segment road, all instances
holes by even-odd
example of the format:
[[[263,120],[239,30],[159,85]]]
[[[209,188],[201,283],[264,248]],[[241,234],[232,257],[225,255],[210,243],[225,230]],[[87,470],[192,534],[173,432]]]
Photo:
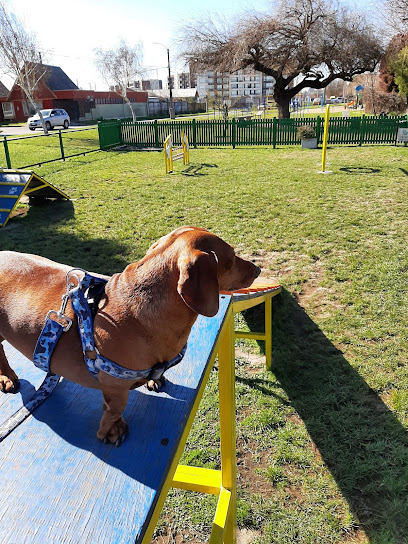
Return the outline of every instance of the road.
[[[7,125],[1,126],[0,124],[0,138],[4,136],[11,137],[15,137],[27,135],[39,135],[43,134],[42,130],[38,130],[32,131],[29,130],[26,125]],[[67,131],[75,130],[83,128],[95,128],[97,127],[92,125],[82,126],[72,126]],[[51,133],[52,134],[55,130],[59,129],[54,129]],[[63,132],[67,132],[65,129]]]

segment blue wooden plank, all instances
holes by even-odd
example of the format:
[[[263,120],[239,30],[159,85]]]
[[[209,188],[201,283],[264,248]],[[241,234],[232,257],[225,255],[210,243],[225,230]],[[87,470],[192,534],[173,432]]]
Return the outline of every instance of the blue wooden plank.
[[[0,182],[0,195],[9,195],[7,196],[13,195],[17,196],[21,194],[25,186],[24,184],[16,185],[9,185],[11,184],[2,185]]]
[[[31,176],[31,172],[23,171],[15,171],[9,170],[11,171],[0,171],[0,183],[22,183],[26,184]]]
[[[81,544],[85,542],[99,544],[141,542],[158,499],[199,390],[204,384],[203,380],[232,298],[222,294],[219,313],[213,318],[199,317],[191,332],[187,351],[182,363],[166,372],[167,382],[159,394],[150,392],[144,388],[132,391],[124,416],[130,427],[130,436],[120,448],[100,443],[95,436],[102,410],[102,396],[100,391],[85,389],[64,379],[51,396],[30,418],[11,433],[0,445],[0,465],[3,475],[0,499],[0,519],[8,521],[0,525],[0,541],[36,544],[51,543]]]
[[[11,346],[4,342],[3,346],[10,365],[16,372],[20,379],[20,390],[14,394],[10,394],[0,393],[0,426],[15,412],[23,405],[31,399],[36,391],[42,383],[45,377],[45,373],[37,368],[27,359]]]

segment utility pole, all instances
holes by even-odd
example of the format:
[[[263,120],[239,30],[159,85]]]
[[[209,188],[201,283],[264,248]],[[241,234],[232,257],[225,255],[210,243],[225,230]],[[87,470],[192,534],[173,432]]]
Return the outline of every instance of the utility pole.
[[[169,48],[167,47],[163,44],[159,42],[152,42],[155,44],[160,45],[166,49],[167,50],[168,72],[168,76],[169,98],[169,115],[171,119],[175,119],[175,115],[173,99],[172,88],[171,76],[170,59]]]
[[[168,72],[169,92],[169,97],[170,101],[169,110],[170,119],[175,119],[175,114],[173,101],[172,88],[171,72],[170,65],[170,61],[169,48],[167,48],[168,68]]]

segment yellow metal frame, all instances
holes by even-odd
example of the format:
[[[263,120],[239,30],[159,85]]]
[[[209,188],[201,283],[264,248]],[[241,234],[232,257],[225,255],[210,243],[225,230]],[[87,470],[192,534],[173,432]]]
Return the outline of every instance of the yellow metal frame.
[[[185,165],[189,164],[189,145],[187,135],[182,131],[181,142],[181,146],[177,147],[173,147],[172,134],[169,135],[165,140],[163,144],[164,148],[165,170],[166,174],[173,172],[173,162],[179,160],[183,157],[183,164]],[[174,151],[178,151],[181,150],[181,153],[174,154]]]
[[[269,284],[255,284],[256,290],[250,288],[246,290],[242,290],[243,296],[235,295],[232,303],[234,315],[242,311],[264,302],[265,304],[265,332],[251,332],[235,331],[235,338],[246,338],[265,341],[266,369],[270,370],[272,362],[272,298],[281,292],[283,288],[279,285],[273,286]],[[249,295],[245,299],[245,294]]]
[[[243,310],[265,302],[265,333],[245,333],[245,337],[265,340],[267,346],[266,355],[270,367],[272,342],[271,327],[272,323],[271,298],[281,292],[281,286],[258,285],[259,291],[252,292],[248,291],[248,297],[239,301],[239,295],[234,299],[227,313],[224,324],[189,418],[183,435],[181,439],[170,470],[145,534],[142,543],[149,544],[170,487],[210,494],[218,495],[218,501],[213,523],[209,544],[236,544],[236,493],[236,419],[235,396],[235,337],[242,337],[242,333],[234,331],[234,314]],[[220,429],[221,470],[210,469],[180,465],[179,460],[184,450],[185,444],[217,354],[219,366],[218,378]]]

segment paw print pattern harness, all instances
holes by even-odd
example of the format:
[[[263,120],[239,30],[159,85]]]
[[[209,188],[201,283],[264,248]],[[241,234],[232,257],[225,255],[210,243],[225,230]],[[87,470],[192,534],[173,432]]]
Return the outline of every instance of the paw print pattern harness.
[[[116,378],[139,381],[152,379],[156,381],[162,377],[165,371],[179,363],[183,358],[187,348],[187,343],[182,349],[178,355],[169,361],[159,362],[151,368],[142,370],[131,370],[121,366],[101,355],[95,345],[93,330],[93,320],[98,308],[98,304],[103,294],[107,280],[93,275],[81,269],[72,269],[66,274],[67,292],[62,298],[62,303],[59,312],[52,310],[48,312],[45,323],[35,348],[33,356],[33,363],[43,371],[50,373],[50,362],[53,351],[62,333],[68,331],[73,321],[64,314],[69,299],[77,318],[80,337],[85,363],[90,373],[96,378],[99,372],[102,371]],[[74,272],[76,271],[85,272],[81,280]]]

